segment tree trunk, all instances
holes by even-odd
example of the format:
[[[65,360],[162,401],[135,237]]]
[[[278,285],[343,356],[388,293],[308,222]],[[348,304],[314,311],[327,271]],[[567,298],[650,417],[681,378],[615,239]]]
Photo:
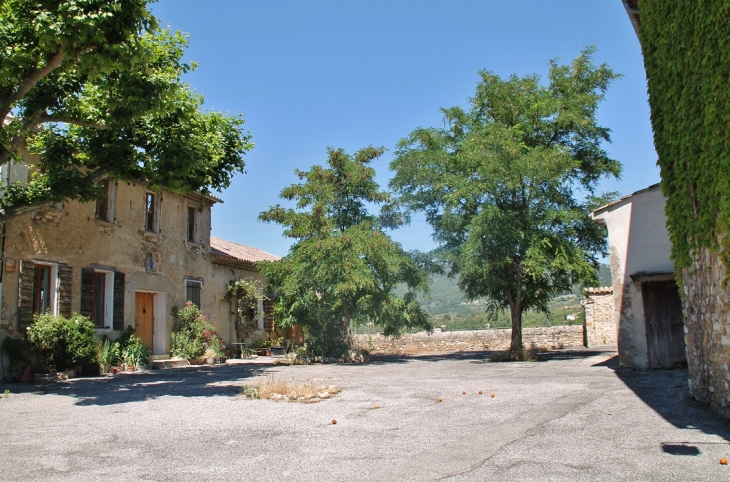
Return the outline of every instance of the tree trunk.
[[[521,320],[522,310],[520,305],[517,304],[510,306],[510,312],[512,325],[511,340],[509,355],[510,360],[518,361],[523,359],[523,352],[522,331]]]

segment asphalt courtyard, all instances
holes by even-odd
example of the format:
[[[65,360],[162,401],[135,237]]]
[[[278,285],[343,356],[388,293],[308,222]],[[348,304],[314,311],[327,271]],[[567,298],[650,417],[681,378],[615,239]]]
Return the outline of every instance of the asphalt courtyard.
[[[687,371],[635,371],[619,369],[612,352],[577,350],[547,354],[534,363],[487,363],[484,353],[384,359],[361,365],[276,366],[246,363],[172,369],[36,385],[0,385],[0,393],[7,388],[12,392],[0,399],[0,480],[155,480],[340,481],[441,480],[459,481],[506,480],[678,480],[730,480],[730,467],[718,464],[721,457],[730,458],[730,425],[692,402],[687,393]],[[343,388],[338,397],[311,404],[246,399],[240,395],[243,386],[269,375],[297,380],[313,380]]]

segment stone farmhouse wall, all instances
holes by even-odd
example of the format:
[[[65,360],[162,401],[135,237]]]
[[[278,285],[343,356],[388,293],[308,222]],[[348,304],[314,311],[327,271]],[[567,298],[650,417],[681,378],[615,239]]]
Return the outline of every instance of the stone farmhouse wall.
[[[378,334],[369,335],[363,334],[354,335],[355,343],[375,354],[417,354],[440,353],[463,351],[482,351],[486,350],[495,351],[506,350],[510,347],[511,329],[491,329],[489,330],[434,332],[430,335],[425,332],[407,334],[398,339],[386,338]],[[523,341],[526,348],[555,349],[584,346],[584,329],[582,325],[546,327],[523,328]]]
[[[589,347],[600,345],[608,345],[617,343],[617,330],[613,291],[613,287],[602,287],[600,288],[592,288],[586,289],[585,296],[583,303],[585,314],[586,336],[586,345]]]
[[[722,258],[715,253],[704,248],[693,254],[693,264],[683,271],[683,306],[685,325],[685,336],[690,390],[696,399],[710,404],[713,409],[725,417],[730,419],[730,285],[725,285],[726,271]]]

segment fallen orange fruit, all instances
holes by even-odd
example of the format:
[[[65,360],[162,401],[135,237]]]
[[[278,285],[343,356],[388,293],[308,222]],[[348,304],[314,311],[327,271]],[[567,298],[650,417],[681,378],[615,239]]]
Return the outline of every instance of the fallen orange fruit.
[[[483,393],[482,390],[479,390],[478,393],[479,394],[481,395]]]
[[[462,395],[466,395],[466,392],[464,391],[462,391]]]
[[[493,398],[495,397],[495,394],[493,393],[492,392],[490,396]]]
[[[333,419],[332,422],[333,425],[337,424],[337,423],[336,419]]]
[[[441,403],[442,402],[442,398],[437,398],[437,403]]]
[[[720,464],[723,465],[727,465],[728,463],[727,459],[723,457],[723,458],[720,459]]]

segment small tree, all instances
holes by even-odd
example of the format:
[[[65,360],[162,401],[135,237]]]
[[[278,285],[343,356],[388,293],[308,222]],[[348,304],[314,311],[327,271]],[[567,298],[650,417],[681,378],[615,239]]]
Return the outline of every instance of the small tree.
[[[235,301],[236,306],[235,319],[236,334],[238,341],[242,342],[248,338],[255,330],[258,313],[259,290],[256,282],[251,280],[240,279],[229,282],[227,286],[226,299],[230,301]]]
[[[589,219],[590,211],[610,198],[592,196],[600,177],[620,174],[620,163],[608,157],[601,144],[610,141],[609,130],[596,124],[596,110],[609,85],[617,76],[606,66],[595,67],[591,59],[592,49],[587,49],[567,67],[552,60],[547,85],[541,84],[538,76],[501,78],[493,73],[480,71],[481,80],[467,110],[457,107],[443,110],[446,127],[441,129],[418,129],[400,143],[391,168],[396,173],[390,185],[400,193],[402,201],[413,210],[424,210],[452,274],[459,276],[459,284],[468,299],[489,297],[488,311],[492,320],[499,312],[510,309],[512,328],[510,359],[522,359],[522,313],[529,309],[547,312],[549,300],[555,295],[569,290],[574,282],[595,283],[596,254],[606,250],[605,229]],[[586,201],[578,200],[584,193],[589,195]]]
[[[260,264],[259,268],[280,295],[277,308],[277,321],[281,326],[302,325],[307,332],[310,342],[322,354],[338,354],[351,346],[350,323],[355,318],[368,319],[381,326],[388,335],[399,334],[404,328],[417,327],[431,328],[427,317],[415,300],[415,290],[427,288],[428,276],[417,264],[413,257],[385,234],[384,229],[400,225],[400,219],[386,206],[391,197],[374,182],[375,171],[368,165],[383,153],[383,149],[367,147],[350,156],[340,149],[329,149],[328,167],[314,166],[307,172],[295,171],[303,183],[286,187],[281,194],[282,198],[296,202],[296,209],[287,209],[278,205],[259,215],[261,221],[279,223],[285,227],[284,235],[296,240],[288,255],[278,261]],[[368,204],[385,205],[379,217],[368,213]],[[401,299],[392,292],[400,284],[406,284],[409,290]]]

